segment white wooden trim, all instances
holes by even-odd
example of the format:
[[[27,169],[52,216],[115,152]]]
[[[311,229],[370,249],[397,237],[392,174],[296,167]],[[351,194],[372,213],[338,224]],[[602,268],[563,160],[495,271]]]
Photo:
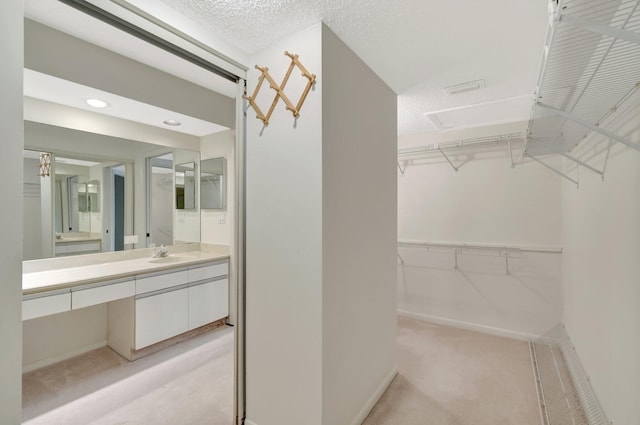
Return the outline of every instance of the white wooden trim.
[[[396,364],[381,383],[377,390],[372,395],[362,408],[361,410],[351,424],[354,425],[361,425],[387,389],[390,384],[395,377],[398,373],[398,367]]]
[[[398,310],[398,315],[401,316],[432,323],[468,330],[504,337],[526,341],[535,340],[541,337],[541,335],[533,334],[507,329],[495,327],[447,318],[400,310]]]

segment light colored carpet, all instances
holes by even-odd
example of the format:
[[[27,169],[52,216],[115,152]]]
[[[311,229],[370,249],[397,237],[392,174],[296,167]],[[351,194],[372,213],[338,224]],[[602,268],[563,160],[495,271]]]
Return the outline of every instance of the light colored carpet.
[[[24,391],[23,412],[26,425],[230,425],[232,420],[233,356],[233,329],[225,327],[130,363],[106,348],[45,368],[23,375]],[[399,373],[363,425],[540,425],[540,420],[529,352],[527,343],[403,318],[398,319],[398,357]]]
[[[133,362],[128,362],[106,347],[60,363],[28,373],[23,376],[23,424],[34,425],[206,425],[232,425],[233,405],[233,356],[234,334],[232,327],[223,327],[194,338]]]
[[[398,329],[398,360],[399,372],[366,420],[362,425],[540,425],[540,416],[528,344],[525,342],[437,325],[400,317]]]

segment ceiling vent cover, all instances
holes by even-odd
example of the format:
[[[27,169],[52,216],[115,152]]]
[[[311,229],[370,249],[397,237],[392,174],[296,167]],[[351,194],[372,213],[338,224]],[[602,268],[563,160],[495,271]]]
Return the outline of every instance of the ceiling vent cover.
[[[485,81],[482,79],[478,79],[480,80],[475,80],[462,83],[450,86],[444,88],[445,92],[449,95],[453,95],[461,93],[480,89],[486,87]]]

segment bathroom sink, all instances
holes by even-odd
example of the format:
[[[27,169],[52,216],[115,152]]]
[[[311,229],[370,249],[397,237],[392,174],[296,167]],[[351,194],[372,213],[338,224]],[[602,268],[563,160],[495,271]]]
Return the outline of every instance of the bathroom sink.
[[[169,256],[157,258],[154,258],[149,261],[151,263],[163,264],[166,263],[172,263],[184,261],[190,259],[190,257],[184,256],[175,256],[171,255]]]

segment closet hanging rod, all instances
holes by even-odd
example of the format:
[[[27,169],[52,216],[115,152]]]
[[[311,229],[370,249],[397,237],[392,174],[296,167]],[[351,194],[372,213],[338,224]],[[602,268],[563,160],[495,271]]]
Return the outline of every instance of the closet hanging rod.
[[[490,244],[466,243],[442,242],[418,241],[398,241],[398,248],[419,248],[428,250],[434,248],[456,250],[454,249],[477,250],[497,251],[510,252],[527,252],[550,253],[562,253],[562,248],[558,247],[519,246],[508,245]]]
[[[510,133],[496,136],[491,136],[458,140],[439,143],[432,143],[427,145],[407,147],[398,149],[398,156],[411,155],[436,152],[440,153],[444,149],[454,149],[474,147],[482,147],[492,145],[496,145],[507,144],[519,141],[525,142],[523,133]]]

